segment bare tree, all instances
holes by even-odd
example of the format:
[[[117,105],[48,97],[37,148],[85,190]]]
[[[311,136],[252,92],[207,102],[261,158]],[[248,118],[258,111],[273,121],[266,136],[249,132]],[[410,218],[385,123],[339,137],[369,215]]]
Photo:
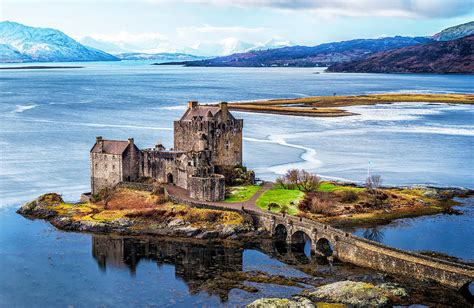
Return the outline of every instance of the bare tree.
[[[374,205],[378,204],[377,203],[378,193],[383,181],[382,177],[379,175],[370,175],[366,180],[366,188],[369,193],[372,194],[372,195],[374,199]]]
[[[315,174],[302,169],[289,169],[285,175],[277,178],[276,183],[286,189],[299,189],[305,192],[316,191],[320,184],[320,178]]]
[[[305,170],[300,170],[298,179],[299,187],[299,188],[305,192],[310,192],[315,191],[319,188],[320,184],[320,179],[316,174],[308,172]]]

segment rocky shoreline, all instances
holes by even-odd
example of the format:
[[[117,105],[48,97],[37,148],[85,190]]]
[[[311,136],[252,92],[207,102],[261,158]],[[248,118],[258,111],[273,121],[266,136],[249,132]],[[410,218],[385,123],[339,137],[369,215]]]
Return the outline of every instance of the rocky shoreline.
[[[17,210],[17,213],[27,218],[34,219],[44,219],[60,230],[80,232],[87,232],[97,234],[114,234],[140,236],[142,235],[157,236],[182,237],[200,239],[228,239],[237,240],[257,236],[261,237],[266,235],[266,231],[262,229],[256,229],[251,222],[251,217],[244,217],[244,222],[240,224],[217,224],[211,227],[201,227],[179,218],[158,222],[139,217],[122,217],[115,219],[96,221],[76,218],[70,213],[65,215],[63,208],[65,203],[59,195],[50,193],[50,194],[43,195],[32,201],[25,203],[22,207]],[[76,204],[78,211],[81,211],[81,204]],[[73,203],[70,208],[74,208]]]

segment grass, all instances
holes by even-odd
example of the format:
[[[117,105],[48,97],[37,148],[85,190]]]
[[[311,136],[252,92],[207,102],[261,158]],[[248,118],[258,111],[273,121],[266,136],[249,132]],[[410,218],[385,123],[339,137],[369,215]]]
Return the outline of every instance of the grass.
[[[248,186],[239,186],[231,187],[230,189],[231,191],[229,196],[226,196],[225,202],[243,202],[247,201],[253,197],[259,190],[261,190],[262,186],[254,185],[250,185]]]
[[[299,190],[293,190],[285,189],[277,187],[273,187],[273,188],[265,192],[258,198],[256,202],[257,206],[264,210],[268,210],[268,204],[275,203],[279,205],[284,205],[288,206],[288,214],[295,215],[298,213],[298,206],[299,202],[303,199],[304,193]],[[277,212],[281,212],[281,207],[272,207],[270,211]]]
[[[344,110],[335,108],[342,107],[363,105],[386,104],[401,102],[412,102],[416,103],[420,102],[439,103],[474,104],[474,95],[470,94],[402,94],[386,93],[384,94],[376,94],[352,96],[318,96],[289,99],[282,99],[252,102],[243,102],[233,103],[229,105],[229,109],[251,112],[276,113],[279,114],[309,116],[328,116],[330,117],[354,115]]]
[[[160,223],[178,219],[188,222],[195,227],[212,227],[218,225],[240,225],[244,223],[245,219],[240,213],[229,211],[196,208],[170,202],[156,204],[156,200],[158,196],[153,195],[148,192],[125,189],[119,189],[112,192],[108,204],[98,203],[69,204],[64,202],[59,195],[53,194],[44,195],[41,200],[47,204],[47,208],[55,211],[60,217],[67,217],[77,221],[89,221],[103,223],[108,223],[123,218],[142,221],[146,227],[146,223]]]
[[[352,190],[356,192],[360,192],[360,191],[364,190],[364,188],[358,187],[346,186],[338,185],[334,183],[330,182],[321,182],[320,187],[319,185],[318,191],[324,192],[328,192],[343,191]]]

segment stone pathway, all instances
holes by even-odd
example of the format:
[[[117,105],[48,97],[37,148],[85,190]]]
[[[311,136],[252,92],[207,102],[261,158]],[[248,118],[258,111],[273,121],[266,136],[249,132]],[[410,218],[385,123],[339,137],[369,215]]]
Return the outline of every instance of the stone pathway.
[[[168,184],[165,187],[169,195],[175,196],[183,200],[190,202],[197,202],[201,204],[206,204],[206,205],[222,207],[232,209],[241,210],[243,206],[245,208],[243,209],[262,210],[256,205],[256,201],[261,195],[261,194],[273,187],[273,183],[269,182],[265,182],[262,188],[258,192],[253,195],[251,199],[243,202],[216,202],[198,201],[194,199],[189,196],[189,191],[180,187]]]

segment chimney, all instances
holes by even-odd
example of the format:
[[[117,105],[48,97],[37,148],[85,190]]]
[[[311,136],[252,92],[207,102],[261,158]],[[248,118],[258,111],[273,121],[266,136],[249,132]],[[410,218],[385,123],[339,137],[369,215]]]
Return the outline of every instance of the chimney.
[[[103,151],[103,140],[102,136],[97,136],[96,139],[96,144],[97,144],[99,148],[99,152],[102,153]]]
[[[198,101],[189,101],[188,104],[188,108],[190,109],[194,108],[198,106]]]
[[[128,143],[133,146],[134,144],[134,138],[128,138]]]
[[[222,111],[227,111],[228,107],[228,106],[227,102],[223,102],[219,103],[219,106]]]

